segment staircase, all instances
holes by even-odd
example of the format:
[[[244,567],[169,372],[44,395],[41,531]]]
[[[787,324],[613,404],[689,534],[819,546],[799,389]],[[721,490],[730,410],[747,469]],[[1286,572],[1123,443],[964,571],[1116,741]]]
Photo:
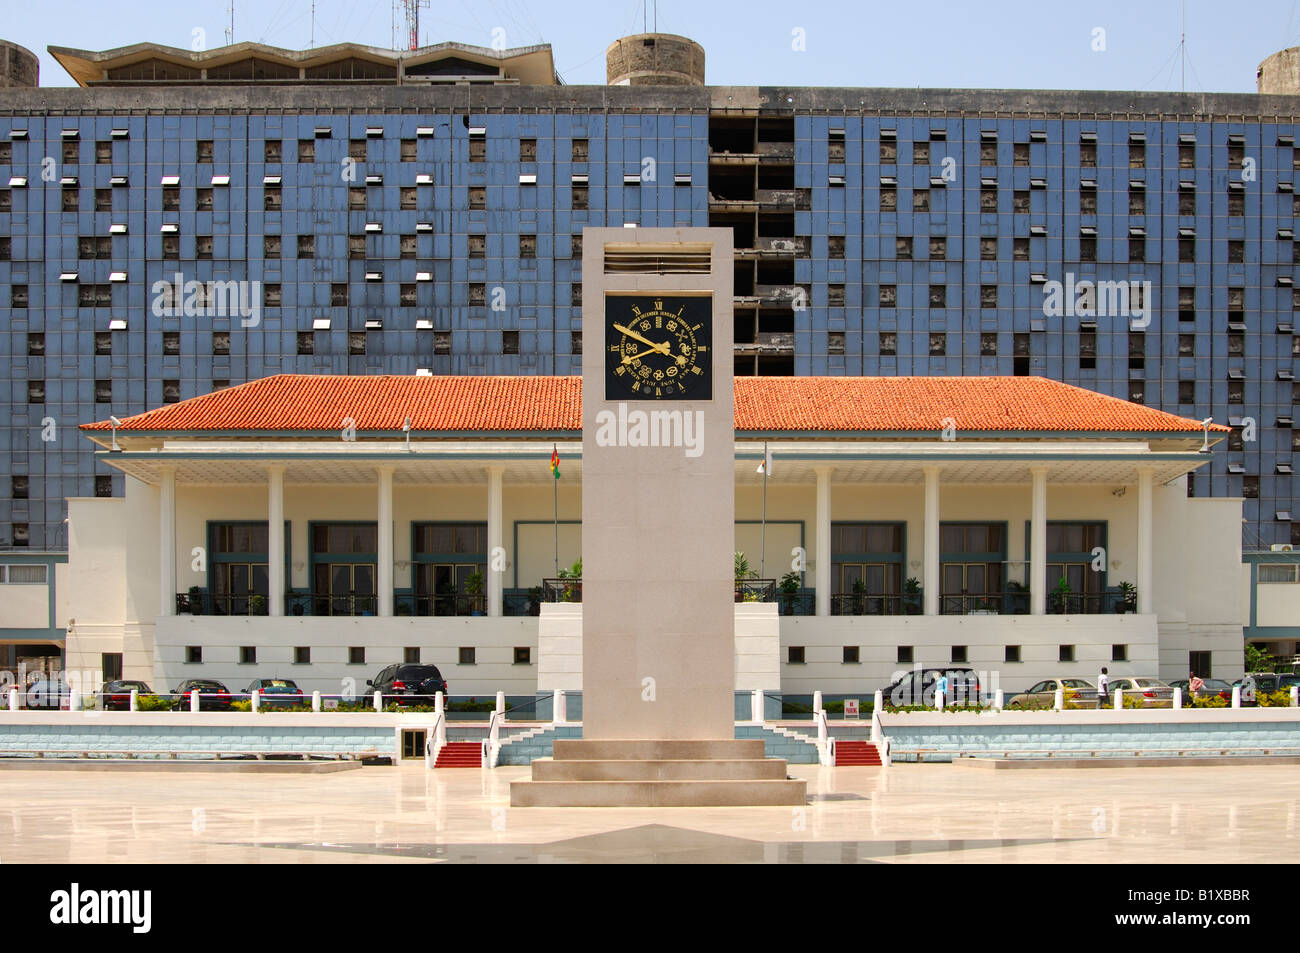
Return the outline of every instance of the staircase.
[[[434,768],[480,768],[482,760],[480,742],[448,742],[440,750]]]
[[[881,766],[882,762],[876,745],[870,742],[849,740],[835,740],[835,766]]]

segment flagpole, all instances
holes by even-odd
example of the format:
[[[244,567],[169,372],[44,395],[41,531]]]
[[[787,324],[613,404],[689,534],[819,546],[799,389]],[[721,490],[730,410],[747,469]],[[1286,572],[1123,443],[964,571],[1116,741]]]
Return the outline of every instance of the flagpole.
[[[553,473],[553,480],[554,528],[554,567],[555,575],[558,579],[559,574],[558,553],[558,476]],[[558,455],[557,447],[553,444],[553,457]]]
[[[761,540],[760,547],[760,579],[765,578],[765,539],[766,517],[766,498],[769,464],[768,445],[765,440],[763,451],[763,475],[762,508]]]

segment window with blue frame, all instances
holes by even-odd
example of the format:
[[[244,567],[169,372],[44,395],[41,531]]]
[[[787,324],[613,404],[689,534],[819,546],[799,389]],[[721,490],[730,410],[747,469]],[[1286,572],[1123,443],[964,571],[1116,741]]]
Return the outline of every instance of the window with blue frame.
[[[858,523],[838,522],[831,526],[832,577],[832,613],[842,615],[902,615],[902,574],[905,540],[905,523]]]
[[[208,594],[205,601],[192,593],[188,596],[191,613],[225,615],[267,615],[269,598],[268,555],[268,523],[232,521],[228,522],[208,522],[209,549]],[[289,553],[289,523],[284,523],[286,575],[288,579]]]
[[[1092,568],[1098,557],[1093,550],[1106,548],[1107,522],[1067,522],[1049,521],[1047,525],[1047,554],[1045,590],[1049,595],[1047,605],[1049,612],[1099,613],[1105,610],[1106,571],[1104,557],[1099,564],[1104,568],[1097,570]]]
[[[1004,564],[1006,556],[1006,523],[944,522],[940,527],[941,592],[940,607],[943,614],[959,614],[1000,611],[1004,603]]]
[[[476,522],[453,522],[449,523],[417,523],[413,525],[414,615],[469,615],[483,613],[487,556],[487,524]]]
[[[377,524],[373,522],[348,522],[344,523],[313,523],[310,528],[312,573],[311,607],[313,615],[336,615],[347,616],[374,615],[377,610]]]

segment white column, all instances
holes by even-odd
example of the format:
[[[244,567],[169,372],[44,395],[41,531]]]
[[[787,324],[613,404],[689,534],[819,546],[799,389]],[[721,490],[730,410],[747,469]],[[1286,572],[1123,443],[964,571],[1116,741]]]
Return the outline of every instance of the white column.
[[[936,466],[923,466],[925,494],[924,499],[923,575],[922,580],[924,607],[924,615],[931,616],[939,614],[941,585],[940,578],[940,516],[939,483],[940,467]]]
[[[161,467],[160,522],[159,556],[160,562],[160,616],[171,616],[175,614],[177,589],[176,574],[175,524],[176,520],[176,470],[174,466]]]
[[[502,538],[503,529],[502,520],[503,467],[490,465],[487,469],[488,481],[488,507],[487,530],[488,560],[486,572],[487,615],[494,617],[503,615],[503,589],[504,569],[495,572],[492,565],[494,552],[503,547]]]
[[[268,469],[268,616],[280,616],[284,615],[285,599],[287,589],[285,573],[284,502],[284,478],[285,466],[273,465]]]
[[[832,470],[828,467],[818,467],[816,471],[816,538],[815,611],[817,616],[827,616],[831,615],[832,575],[831,536],[831,488],[830,481]]]
[[[388,617],[393,615],[393,589],[394,581],[393,558],[393,509],[392,492],[394,467],[389,466],[377,468],[378,481],[377,552],[377,566],[378,616]]]
[[[1150,614],[1156,610],[1153,590],[1153,478],[1154,470],[1150,467],[1138,467],[1137,560],[1137,612]]]
[[[1029,576],[1027,583],[1030,590],[1031,614],[1040,616],[1046,613],[1047,580],[1046,575],[1047,540],[1046,525],[1047,468],[1040,466],[1031,467],[1032,484]]]

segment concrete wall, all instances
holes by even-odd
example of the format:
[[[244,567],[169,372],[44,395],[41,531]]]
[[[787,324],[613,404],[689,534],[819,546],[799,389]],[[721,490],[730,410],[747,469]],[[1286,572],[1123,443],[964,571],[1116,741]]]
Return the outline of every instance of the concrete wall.
[[[154,633],[155,655],[152,686],[159,691],[172,689],[186,678],[215,678],[233,690],[243,690],[255,677],[290,677],[306,692],[366,694],[366,679],[372,679],[384,666],[403,661],[405,647],[420,647],[420,661],[437,665],[454,695],[491,696],[499,690],[515,696],[532,694],[536,684],[536,664],[515,664],[513,658],[514,647],[528,647],[536,659],[538,619],[534,617],[270,617],[160,616]],[[185,663],[185,646],[203,646],[203,663]],[[295,645],[311,647],[311,664],[293,663]],[[459,647],[474,647],[476,660],[474,665],[458,664]],[[257,663],[240,664],[240,646],[256,646]],[[351,646],[366,647],[365,663],[349,664],[348,658]]]
[[[49,583],[21,584],[8,583],[0,586],[0,600],[3,600],[2,614],[3,620],[0,625],[6,628],[30,628],[47,630],[49,625]]]
[[[1097,752],[1097,756],[1128,757],[1139,751],[1147,755],[1197,751],[1258,754],[1260,749],[1300,751],[1300,708],[1251,708],[1247,709],[1211,709],[1087,710],[1052,712],[1007,712],[988,714],[914,712],[880,715],[882,731],[891,743],[891,756],[896,760],[944,761],[957,756],[995,755],[1052,751],[1059,757]]]
[[[1156,675],[1158,666],[1157,627],[1154,615],[1123,615],[861,616],[817,617],[781,616],[781,683],[783,692],[857,694],[865,698],[910,668],[961,665],[982,673],[981,686],[988,690],[1022,691],[1041,678],[1067,676],[1095,680],[1103,664],[1115,675]],[[1075,663],[1059,662],[1059,648],[1062,644],[1075,645]],[[1112,645],[1127,645],[1129,662],[1111,662]],[[914,664],[897,663],[897,647],[913,646]],[[1004,662],[1006,645],[1021,646],[1021,663]],[[805,663],[792,665],[788,661],[790,646],[804,647]],[[858,646],[860,663],[843,663],[843,647]],[[953,645],[967,646],[967,663],[951,663]]]

